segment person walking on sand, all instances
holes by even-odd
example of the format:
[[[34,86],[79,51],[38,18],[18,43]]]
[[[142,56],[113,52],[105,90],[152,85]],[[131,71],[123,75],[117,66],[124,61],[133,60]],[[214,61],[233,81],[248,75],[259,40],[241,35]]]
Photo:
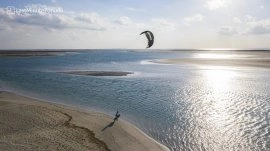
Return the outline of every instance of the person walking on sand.
[[[118,108],[116,113],[115,116],[116,117],[119,113]]]
[[[118,109],[117,111],[114,118],[114,123],[117,119],[118,121],[118,119],[120,116],[119,111],[118,113]]]

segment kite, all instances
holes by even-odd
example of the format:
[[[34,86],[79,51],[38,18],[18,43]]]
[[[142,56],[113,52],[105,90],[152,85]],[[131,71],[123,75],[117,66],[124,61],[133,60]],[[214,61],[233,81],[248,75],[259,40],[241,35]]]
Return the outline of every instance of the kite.
[[[154,36],[152,32],[150,31],[145,31],[143,32],[139,35],[145,34],[148,40],[148,44],[147,48],[149,48],[153,45],[154,41]]]

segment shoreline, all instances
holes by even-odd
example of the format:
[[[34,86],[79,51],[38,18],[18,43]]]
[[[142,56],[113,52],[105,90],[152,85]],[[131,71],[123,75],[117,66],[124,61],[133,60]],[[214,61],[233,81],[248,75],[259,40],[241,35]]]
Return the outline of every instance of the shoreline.
[[[17,147],[11,144],[16,140],[17,144],[25,145],[24,139],[19,139],[22,137],[27,137],[33,144],[27,147],[34,147],[38,141],[34,136],[39,136],[44,139],[45,137],[48,142],[44,141],[41,146],[49,146],[48,144],[53,143],[52,140],[57,138],[56,142],[60,142],[62,146],[71,147],[77,146],[68,146],[74,142],[73,139],[76,137],[85,139],[75,141],[80,147],[74,149],[81,150],[88,150],[89,146],[94,150],[132,151],[151,150],[156,151],[160,150],[164,151],[169,149],[141,131],[140,129],[130,123],[121,119],[117,121],[112,125],[110,126],[113,120],[112,116],[101,113],[81,109],[71,106],[48,102],[6,91],[0,91],[0,108],[6,114],[5,117],[0,116],[0,121],[6,124],[0,125],[0,132],[5,134],[5,129],[9,130],[9,134],[0,136],[0,143],[5,141],[8,147]],[[24,130],[28,130],[30,134],[35,133],[32,137],[31,135],[21,136],[19,132]],[[9,128],[2,125],[12,123],[12,127],[16,127],[17,131]],[[55,135],[55,129],[64,134],[63,138],[58,135]],[[57,126],[54,125],[56,121],[62,123]],[[32,121],[31,125],[23,123],[26,121],[26,123]],[[14,116],[17,112],[18,108],[19,116]],[[0,149],[10,149],[3,146]],[[53,148],[56,149],[65,150],[61,148]],[[48,127],[55,127],[49,130]],[[10,141],[8,136],[12,136]],[[34,131],[37,127],[40,129]],[[18,117],[22,115],[22,119]],[[7,142],[12,142],[9,145]],[[41,120],[43,123],[39,124]],[[13,118],[16,121],[12,121]],[[50,122],[52,119],[54,122]],[[43,125],[49,125],[47,127]],[[28,129],[30,125],[31,129]]]

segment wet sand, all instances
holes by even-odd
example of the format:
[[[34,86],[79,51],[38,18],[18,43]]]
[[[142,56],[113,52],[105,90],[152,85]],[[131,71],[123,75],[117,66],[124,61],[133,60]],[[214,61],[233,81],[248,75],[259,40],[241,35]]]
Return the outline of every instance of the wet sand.
[[[23,96],[8,92],[1,91],[0,94],[0,150],[73,150],[84,151],[82,150],[105,151],[109,150],[116,151],[145,151],[150,150],[155,151],[168,150],[168,149],[147,136],[134,126],[120,119],[114,123],[112,123],[113,117],[100,113],[92,112],[68,106],[44,102],[39,100]]]

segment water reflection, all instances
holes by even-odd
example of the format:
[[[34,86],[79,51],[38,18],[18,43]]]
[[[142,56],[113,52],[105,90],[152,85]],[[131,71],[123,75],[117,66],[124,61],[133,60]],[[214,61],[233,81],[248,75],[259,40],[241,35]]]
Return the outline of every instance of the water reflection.
[[[192,103],[189,117],[191,126],[187,131],[188,135],[187,138],[194,138],[194,146],[198,147],[197,150],[253,150],[259,147],[260,149],[265,150],[266,141],[266,135],[262,133],[262,129],[267,130],[266,126],[263,121],[270,121],[263,116],[266,112],[269,105],[265,104],[265,96],[261,96],[258,94],[251,93],[253,89],[247,86],[245,83],[239,82],[243,75],[241,71],[237,70],[226,69],[221,67],[212,67],[208,66],[207,69],[198,70],[199,77],[196,84],[192,84],[196,89],[191,93]]]
[[[232,119],[231,115],[228,112],[228,107],[233,105],[234,102],[226,92],[229,92],[234,86],[233,80],[237,75],[238,74],[234,71],[224,70],[218,69],[214,69],[216,70],[208,70],[204,71],[205,85],[206,89],[210,91],[209,95],[207,95],[205,99],[209,101],[211,101],[211,105],[208,111],[209,115],[206,120],[208,120],[211,125],[217,130],[223,130],[225,126],[229,124],[230,119]]]
[[[222,53],[224,54],[212,53],[200,53],[196,54],[192,57],[196,58],[209,59],[230,59],[238,56],[236,55],[228,54],[226,54]]]
[[[205,83],[206,89],[210,89],[213,91],[214,95],[218,97],[218,96],[222,95],[222,92],[229,88],[233,87],[232,79],[238,76],[237,72],[232,70],[222,69],[214,67],[211,67],[212,69],[205,70],[202,72],[203,78],[204,81],[205,79]]]
[[[224,150],[224,148],[229,147],[228,143],[232,140],[236,141],[234,138],[234,133],[232,133],[230,129],[233,124],[235,117],[230,113],[234,103],[235,103],[233,99],[231,99],[230,93],[232,89],[234,89],[235,85],[234,81],[239,75],[237,71],[225,69],[214,67],[209,67],[205,70],[200,70],[201,78],[200,80],[201,86],[200,98],[196,98],[201,102],[197,102],[194,106],[196,108],[193,113],[195,114],[196,120],[196,128],[197,142],[200,142],[202,144],[202,148],[214,150]]]

